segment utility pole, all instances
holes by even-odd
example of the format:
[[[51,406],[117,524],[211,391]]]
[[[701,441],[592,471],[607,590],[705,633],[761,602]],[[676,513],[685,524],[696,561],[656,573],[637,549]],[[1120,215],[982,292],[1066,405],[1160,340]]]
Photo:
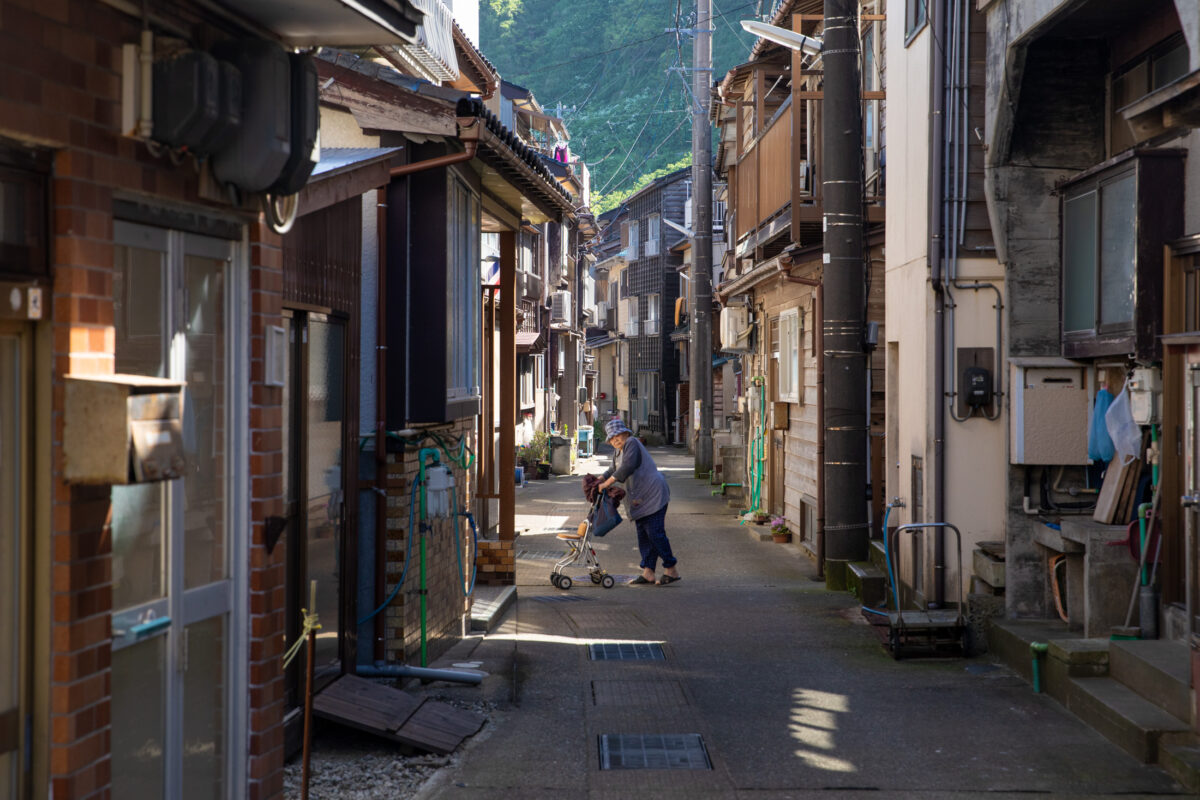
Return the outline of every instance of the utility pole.
[[[713,425],[712,394],[712,152],[710,113],[712,73],[712,29],[711,0],[698,0],[693,45],[693,91],[695,103],[692,124],[693,154],[693,216],[692,269],[694,284],[695,306],[692,310],[691,400],[701,405],[695,457],[695,476],[706,475],[712,471],[714,463],[712,432]]]
[[[824,408],[824,468],[826,507],[824,537],[826,584],[843,586],[848,562],[867,559],[869,536],[866,495],[867,463],[866,357],[864,350],[865,314],[865,272],[862,167],[862,126],[858,60],[859,56],[858,0],[824,0],[822,146],[824,209],[824,318],[823,322]]]

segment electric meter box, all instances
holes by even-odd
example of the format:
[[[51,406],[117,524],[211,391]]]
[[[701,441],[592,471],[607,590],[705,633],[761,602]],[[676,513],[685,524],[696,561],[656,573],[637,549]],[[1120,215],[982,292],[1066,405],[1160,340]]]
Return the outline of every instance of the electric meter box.
[[[64,477],[70,483],[119,485],[167,480],[182,477],[186,463],[182,434],[183,402],[183,382],[140,376],[119,374],[103,376],[66,376],[63,437]]]
[[[247,192],[263,192],[279,180],[290,157],[293,134],[291,61],[287,52],[278,44],[263,39],[223,43],[214,48],[214,56],[235,66],[242,77],[242,125],[231,137],[227,145],[212,157],[213,176],[222,183],[231,184]]]
[[[1010,463],[1020,465],[1086,465],[1088,461],[1087,447],[1090,401],[1086,367],[1080,363],[1057,357],[1021,357],[1010,359]]]

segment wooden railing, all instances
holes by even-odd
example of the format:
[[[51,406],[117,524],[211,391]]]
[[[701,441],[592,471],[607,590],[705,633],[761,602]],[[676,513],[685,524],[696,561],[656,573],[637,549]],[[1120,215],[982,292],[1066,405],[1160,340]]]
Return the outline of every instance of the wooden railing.
[[[792,186],[795,179],[792,161],[792,116],[786,109],[751,144],[734,168],[734,193],[737,210],[734,235],[735,241],[784,208],[791,200]]]

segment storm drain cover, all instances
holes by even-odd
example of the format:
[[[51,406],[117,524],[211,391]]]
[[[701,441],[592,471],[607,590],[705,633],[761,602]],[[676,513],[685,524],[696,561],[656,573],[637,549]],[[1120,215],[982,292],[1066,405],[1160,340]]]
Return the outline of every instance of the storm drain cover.
[[[713,768],[700,734],[666,734],[644,735],[600,734],[599,741],[600,769],[605,770],[632,769],[709,769]]]
[[[576,594],[567,594],[563,594],[534,596],[530,599],[540,602],[551,603],[560,603],[577,602],[589,600],[590,598]]]
[[[608,660],[665,660],[665,656],[660,644],[654,643],[600,643],[589,645],[589,651],[590,659],[595,661]]]

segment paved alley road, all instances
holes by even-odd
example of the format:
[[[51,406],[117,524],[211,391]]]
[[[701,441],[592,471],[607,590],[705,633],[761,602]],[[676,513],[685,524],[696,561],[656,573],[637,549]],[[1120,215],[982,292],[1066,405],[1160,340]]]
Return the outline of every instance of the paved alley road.
[[[760,542],[738,523],[733,511],[691,475],[691,459],[679,451],[656,450],[653,455],[669,477],[673,495],[666,523],[684,580],[673,586],[598,588],[586,580],[564,593],[550,586],[548,552],[560,550],[549,531],[573,526],[585,512],[577,478],[559,478],[518,490],[518,507],[530,531],[519,538],[519,601],[496,632],[481,640],[468,655],[490,673],[482,689],[500,706],[491,723],[422,795],[437,798],[736,798],[869,797],[936,798],[1046,794],[1057,797],[1147,796],[1185,793],[1160,770],[1139,763],[988,658],[893,661],[858,614],[849,594],[827,592],[794,546]],[[711,760],[711,769],[601,770],[600,739],[604,735],[699,734]],[[637,575],[634,529],[627,522],[601,541],[600,561],[614,575]],[[664,659],[638,661],[590,660],[588,643],[660,643]],[[478,696],[479,688],[455,688],[450,693]]]

